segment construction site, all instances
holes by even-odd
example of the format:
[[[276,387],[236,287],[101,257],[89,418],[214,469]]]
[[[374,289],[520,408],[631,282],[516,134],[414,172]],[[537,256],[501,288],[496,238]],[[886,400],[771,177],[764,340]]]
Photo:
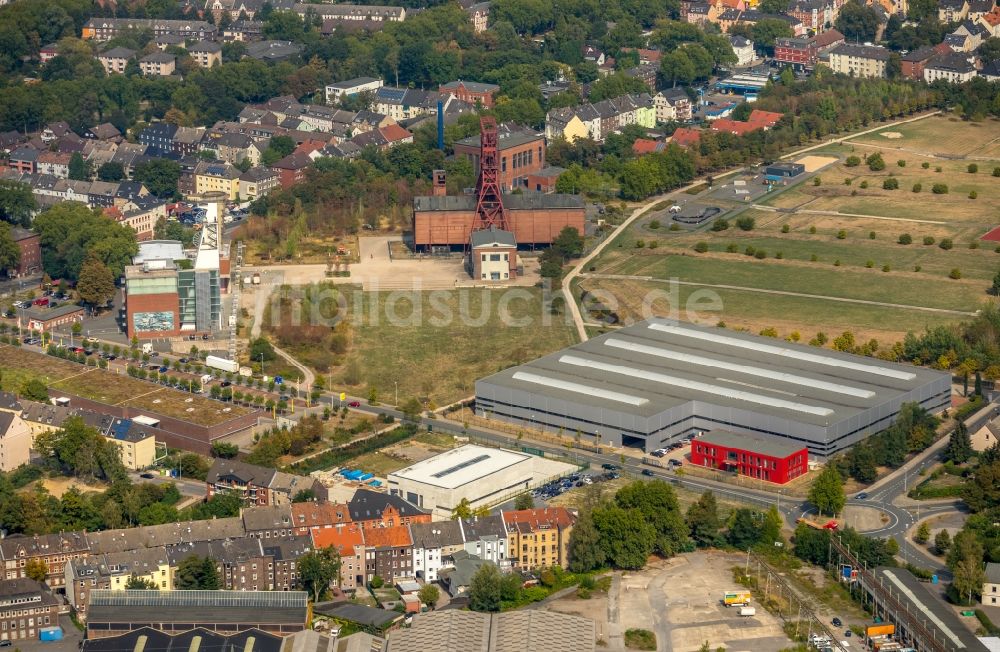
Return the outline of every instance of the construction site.
[[[516,278],[518,267],[516,252],[550,245],[565,227],[573,227],[583,235],[585,218],[584,201],[576,195],[531,192],[503,194],[500,175],[508,163],[499,153],[496,120],[488,116],[481,119],[479,174],[474,192],[460,195],[447,196],[445,171],[434,171],[433,195],[414,198],[414,246],[419,251],[433,253],[464,251],[467,257],[466,270],[476,280],[503,281]]]

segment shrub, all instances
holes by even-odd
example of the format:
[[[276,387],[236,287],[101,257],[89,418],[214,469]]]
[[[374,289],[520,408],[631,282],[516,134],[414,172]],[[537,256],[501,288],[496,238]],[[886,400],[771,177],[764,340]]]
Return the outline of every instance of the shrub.
[[[680,225],[676,223],[672,223],[674,224],[671,224],[668,230],[671,231],[679,231],[680,229]]]
[[[750,231],[754,229],[755,225],[755,219],[751,217],[741,217],[736,220],[736,224],[738,228],[744,231]]]
[[[887,273],[891,271],[891,268],[889,264],[885,264],[882,268],[882,271]]]
[[[912,236],[907,233],[903,233],[898,238],[898,243],[902,245],[908,245],[912,243]]]
[[[866,268],[870,268],[869,269],[874,267],[875,263],[873,260],[870,260],[866,261]]]
[[[704,253],[708,251],[708,243],[703,241],[699,241],[694,247],[694,251],[700,253]]]
[[[816,262],[818,261],[818,257],[816,254],[812,254],[810,258],[811,262]]]
[[[974,250],[978,249],[979,247],[979,242],[976,240],[972,240],[969,244],[968,248]]]
[[[903,168],[907,167],[906,166],[906,161],[901,159],[896,161],[898,162],[897,163],[898,167]]]
[[[853,190],[852,189],[851,194],[852,197],[858,195],[857,190]]]
[[[929,162],[923,162],[922,164],[922,168],[925,169],[929,169]]]
[[[814,177],[813,181],[813,185],[816,186],[820,186],[821,184],[821,178],[817,176],[818,177]]]
[[[855,167],[861,164],[861,159],[857,156],[852,155],[847,157],[845,161],[845,167]]]
[[[750,256],[754,256],[756,252],[756,249],[752,246],[747,246],[744,251],[745,255]]]
[[[935,183],[932,187],[932,194],[947,194],[949,191],[947,184],[941,183]]]
[[[625,631],[624,640],[626,648],[641,650],[657,650],[656,636],[652,631],[643,629],[629,629]]]
[[[1000,246],[998,246],[994,249],[995,253],[1000,253]]]
[[[711,228],[712,231],[720,232],[728,229],[729,225],[728,220],[722,218],[715,220]]]
[[[834,266],[838,266],[837,267],[841,266],[841,261],[838,259],[834,261]]]
[[[654,249],[658,247],[658,242],[657,240],[653,240],[648,243],[647,247],[650,249]]]
[[[766,259],[767,255],[765,250],[756,250],[754,254],[756,258],[761,260]]]
[[[809,231],[810,234],[815,234],[817,231],[815,225],[811,225],[813,226],[810,226]]]
[[[920,193],[922,190],[922,184],[918,182],[919,183],[915,183],[912,187],[912,192],[915,193]]]
[[[914,268],[914,272],[919,272],[922,270],[922,266],[920,265],[916,265]]]
[[[844,181],[844,185],[850,186],[852,183],[852,179],[850,178],[845,178]]]
[[[957,280],[957,279],[961,279],[962,275],[960,269],[956,268],[954,268],[950,271],[949,276],[949,278]]]
[[[952,249],[953,245],[953,241],[949,238],[943,238],[939,243],[939,247],[944,250],[948,250]]]
[[[978,172],[978,165],[975,163],[972,163],[968,164],[967,169],[968,173],[973,174],[979,173]]]
[[[648,225],[650,229],[655,230],[659,229],[661,226],[661,224],[659,220],[653,219],[655,220],[650,221],[649,225]]]
[[[992,176],[995,177],[1000,177],[1000,167],[995,167],[992,172]]]
[[[866,157],[866,163],[871,171],[880,171],[885,169],[886,165],[880,153],[877,152]]]
[[[936,166],[935,168],[935,172],[939,173],[942,172],[942,167],[940,166]]]
[[[790,225],[786,223],[782,225],[781,229],[781,233],[789,233],[790,231]]]
[[[860,182],[860,188],[862,189],[866,189],[870,186],[869,185],[867,180]]]
[[[775,258],[780,260],[783,259],[783,252],[779,251],[775,253]]]
[[[847,231],[842,229],[838,231],[836,236],[838,240],[839,239],[842,240],[846,239],[847,235]]]
[[[973,200],[977,199],[978,195],[977,191],[973,190],[974,191],[970,191],[969,196],[968,194],[969,199],[973,199]]]
[[[935,238],[931,236],[924,236],[923,240],[923,244],[927,246],[933,245],[935,242]]]
[[[894,178],[888,178],[883,181],[883,189],[888,190],[895,190],[899,188],[899,184],[898,179]]]
[[[637,248],[642,248],[646,245],[645,244],[644,240],[640,239],[636,241],[635,246]]]
[[[727,253],[737,253],[738,249],[737,245],[735,243],[731,243],[727,245],[726,250]]]
[[[875,240],[876,238],[876,233],[875,231],[871,231],[870,233],[869,231],[869,239],[871,240]]]

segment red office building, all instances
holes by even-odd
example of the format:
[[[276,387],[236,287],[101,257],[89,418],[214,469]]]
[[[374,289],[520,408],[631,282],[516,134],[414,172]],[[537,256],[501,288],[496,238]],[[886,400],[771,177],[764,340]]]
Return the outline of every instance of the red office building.
[[[789,441],[785,442],[722,431],[713,431],[693,440],[691,452],[691,464],[733,472],[746,476],[777,484],[784,484],[805,473],[808,468],[808,452],[806,446]]]

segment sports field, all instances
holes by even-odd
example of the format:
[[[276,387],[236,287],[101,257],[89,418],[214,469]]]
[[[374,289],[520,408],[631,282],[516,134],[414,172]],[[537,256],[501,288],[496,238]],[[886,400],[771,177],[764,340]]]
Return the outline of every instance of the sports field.
[[[725,215],[730,228],[714,232],[706,226],[695,231],[659,229],[637,226],[622,235],[592,264],[594,276],[581,280],[583,289],[605,289],[617,296],[626,294],[622,315],[640,318],[641,296],[672,278],[682,282],[681,297],[700,287],[711,287],[724,303],[720,318],[732,326],[808,332],[850,329],[887,342],[899,339],[907,331],[964,319],[989,299],[986,291],[1000,266],[1000,243],[981,240],[982,236],[1000,224],[1000,179],[991,175],[1000,160],[957,160],[953,157],[991,151],[993,141],[1000,142],[1000,121],[977,123],[954,122],[949,118],[933,118],[899,127],[900,137],[886,139],[876,133],[813,153],[840,157],[839,161],[789,186],[780,186],[742,212]],[[863,159],[880,151],[886,168],[873,172]],[[754,228],[741,231],[735,222],[738,217],[754,218]],[[846,166],[848,155],[862,158],[860,166]],[[947,184],[948,193],[932,193],[933,184]],[[900,188],[882,189],[890,177]],[[972,161],[979,167],[974,173],[967,168]],[[798,296],[776,296],[775,290]]]

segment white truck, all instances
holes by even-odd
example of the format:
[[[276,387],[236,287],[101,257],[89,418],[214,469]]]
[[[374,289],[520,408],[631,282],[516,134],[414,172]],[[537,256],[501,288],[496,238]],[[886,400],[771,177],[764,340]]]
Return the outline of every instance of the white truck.
[[[142,344],[142,353],[148,355],[153,353],[153,343],[147,342]]]
[[[738,615],[742,617],[751,617],[755,616],[756,612],[755,607],[741,607],[739,610]]]
[[[206,366],[227,372],[234,373],[238,372],[240,366],[238,362],[224,358],[210,355],[206,357],[205,362]]]
[[[200,377],[200,382],[203,387],[205,386],[213,380],[213,376],[210,374],[205,374]]]

